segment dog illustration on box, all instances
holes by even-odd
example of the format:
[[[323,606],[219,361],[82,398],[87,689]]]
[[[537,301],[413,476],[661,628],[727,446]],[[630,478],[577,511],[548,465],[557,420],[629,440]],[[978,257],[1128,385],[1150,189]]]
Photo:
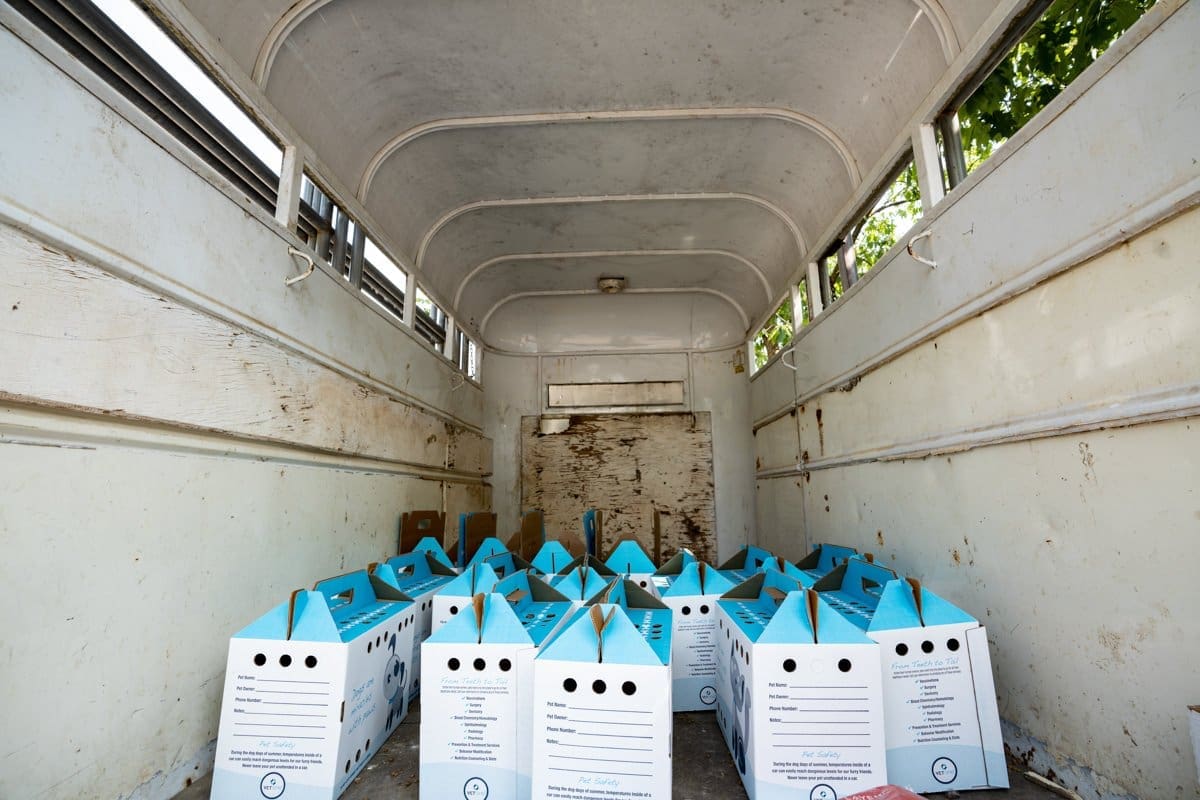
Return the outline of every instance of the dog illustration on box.
[[[387,647],[390,653],[389,657],[385,663],[383,681],[384,695],[388,705],[388,713],[385,730],[390,733],[394,725],[405,716],[405,703],[408,678],[408,669],[407,664],[396,652],[398,636],[394,633],[389,636]]]
[[[730,649],[730,677],[733,700],[733,713],[732,752],[740,774],[746,774],[746,754],[749,748],[750,722],[750,697],[746,687],[746,681],[732,643]]]

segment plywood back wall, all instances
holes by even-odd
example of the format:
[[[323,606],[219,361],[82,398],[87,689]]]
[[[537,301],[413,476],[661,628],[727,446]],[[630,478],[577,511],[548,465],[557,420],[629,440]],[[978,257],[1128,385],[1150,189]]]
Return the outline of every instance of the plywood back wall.
[[[651,521],[653,509],[660,510],[662,525],[662,555],[668,557],[681,547],[691,548],[700,559],[712,560],[717,557],[715,522],[711,414],[705,413],[574,416],[566,432],[540,435],[537,416],[521,417],[521,500],[523,509],[543,508],[548,536],[564,532],[581,535],[581,515],[586,508],[599,508],[605,513],[604,541],[613,543],[627,536],[636,536],[648,553],[654,554]]]

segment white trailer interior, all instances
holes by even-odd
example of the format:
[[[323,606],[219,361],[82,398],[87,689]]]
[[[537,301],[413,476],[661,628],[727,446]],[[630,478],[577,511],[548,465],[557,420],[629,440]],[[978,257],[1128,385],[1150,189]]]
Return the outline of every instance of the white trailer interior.
[[[940,179],[934,121],[1029,8],[1025,0],[513,2],[346,0],[150,0],[149,9],[283,146],[276,208],[263,208],[11,5],[0,5],[0,580],[0,797],[168,797],[211,769],[228,635],[295,588],[393,553],[400,509],[495,510],[502,529],[515,529],[522,502],[521,418],[632,412],[710,414],[715,560],[753,542],[795,559],[816,542],[837,541],[873,552],[947,595],[988,625],[1006,739],[1013,756],[1092,798],[1198,798],[1186,707],[1200,701],[1196,567],[1200,555],[1200,7],[1185,0],[1160,0],[1032,121],[947,194]],[[754,371],[746,342],[807,275],[912,150],[924,213],[902,242],[797,333],[788,351]],[[405,312],[391,315],[326,263],[292,286],[312,248],[295,232],[302,175],[309,174],[407,275]],[[680,397],[551,407],[548,385],[678,382]],[[413,329],[417,288],[446,312],[446,345],[431,344]],[[467,376],[453,348],[469,341],[479,357]],[[623,293],[600,294],[598,277],[625,276]]]

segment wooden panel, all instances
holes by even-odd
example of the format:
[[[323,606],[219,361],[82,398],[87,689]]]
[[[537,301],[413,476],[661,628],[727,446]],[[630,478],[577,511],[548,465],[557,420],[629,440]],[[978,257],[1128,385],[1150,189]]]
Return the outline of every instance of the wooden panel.
[[[606,539],[614,542],[625,536],[636,536],[648,552],[652,552],[651,517],[654,507],[662,513],[663,554],[670,554],[680,547],[690,547],[700,559],[716,558],[716,537],[714,515],[711,414],[707,413],[685,414],[616,415],[574,416],[566,432],[540,436],[537,417],[523,417],[521,427],[522,507],[544,509],[548,536],[562,532],[579,533],[583,511],[590,506],[604,510]]]
[[[22,401],[90,409],[114,416],[141,418],[272,441],[438,468],[452,461],[456,470],[478,474],[490,471],[490,441],[229,324],[172,301],[45,246],[14,229],[0,225],[0,286],[5,297],[4,335],[0,337],[0,386],[5,394]]]

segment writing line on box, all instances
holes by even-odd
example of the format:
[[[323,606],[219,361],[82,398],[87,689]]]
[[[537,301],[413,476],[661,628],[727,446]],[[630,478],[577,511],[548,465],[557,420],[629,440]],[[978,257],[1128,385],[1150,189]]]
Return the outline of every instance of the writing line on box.
[[[329,708],[327,703],[294,703],[275,701],[263,701],[262,705],[277,705],[294,706],[317,707]]]
[[[329,692],[307,692],[299,691],[277,690],[256,690],[256,693],[283,694],[305,695],[320,696],[329,696]]]
[[[276,679],[256,679],[260,682],[281,683],[294,683],[320,685],[330,685],[330,681],[312,681],[298,680]]]
[[[651,764],[654,762],[648,761],[643,761],[616,759],[609,759],[589,757],[584,757],[573,755],[568,755],[550,754],[551,758],[569,759],[576,761],[584,760],[589,761],[596,761],[612,763],[637,764]]]
[[[236,737],[243,738],[251,738],[262,739],[266,738],[284,740],[319,740],[323,741],[327,737],[319,736],[284,736],[264,734],[232,734]]]
[[[567,706],[568,710],[576,710],[600,712],[630,714],[639,714],[648,715],[655,712],[649,711],[640,711],[587,707],[581,707]]]
[[[620,725],[636,727],[653,727],[653,723],[639,723],[612,721],[581,719],[571,719],[569,718],[565,721],[576,723],[593,724]]]
[[[619,750],[625,750],[641,752],[653,752],[653,748],[618,747],[607,745],[592,745],[574,744],[567,742],[559,742],[558,745],[563,746],[576,747],[592,749]]]
[[[581,772],[586,773],[618,776],[627,777],[653,777],[651,774],[627,773],[608,771],[600,771],[562,768],[550,767],[549,769],[553,771],[574,772]]]

